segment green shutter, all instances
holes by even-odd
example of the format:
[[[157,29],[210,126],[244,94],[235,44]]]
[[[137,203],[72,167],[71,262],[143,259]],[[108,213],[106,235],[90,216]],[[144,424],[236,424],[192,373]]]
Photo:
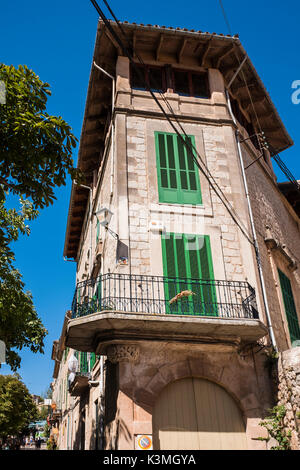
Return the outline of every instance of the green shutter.
[[[186,148],[179,136],[169,133],[155,132],[156,154],[158,182],[159,198],[159,202],[183,204],[202,205],[202,200],[199,175],[199,171],[193,159],[192,151]],[[187,136],[187,142],[195,147],[195,140],[193,136]]]
[[[68,391],[68,378],[66,378],[65,381],[65,404],[67,408]]]
[[[207,284],[203,283],[202,288],[202,292],[205,309],[205,313],[208,315],[217,315],[217,300],[215,286],[212,282],[210,282],[214,280],[214,277],[210,241],[209,236],[205,236],[198,239],[199,244],[200,242],[199,251],[200,260],[201,278],[203,281],[207,281]]]
[[[165,285],[166,313],[172,313],[213,316],[218,316],[216,289],[214,282],[214,276],[209,236],[204,236],[169,233],[162,235],[162,249]],[[179,301],[169,305],[169,301],[179,293],[186,290],[190,290],[196,295],[183,298]],[[201,279],[201,284],[196,281]]]
[[[100,230],[100,223],[98,219],[97,219],[96,234],[96,242],[97,244],[99,240]]]
[[[91,353],[90,356],[90,371],[92,370],[94,366],[96,361],[96,357],[95,353]]]
[[[87,373],[88,371],[88,365],[87,356],[87,352],[81,352],[80,355],[80,372],[83,373]]]
[[[295,304],[290,281],[286,275],[282,271],[278,269],[278,271],[280,282],[283,300],[287,319],[290,336],[292,345],[296,341],[300,340],[300,331],[299,322],[298,318]]]

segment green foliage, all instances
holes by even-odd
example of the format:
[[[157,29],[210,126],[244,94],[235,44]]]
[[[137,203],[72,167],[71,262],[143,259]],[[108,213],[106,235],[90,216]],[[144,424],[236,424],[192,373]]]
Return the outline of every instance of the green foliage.
[[[290,444],[291,432],[285,430],[284,422],[284,418],[286,414],[286,410],[284,404],[279,406],[275,406],[273,409],[269,410],[270,415],[266,419],[260,423],[260,427],[261,426],[266,428],[270,436],[274,438],[277,442],[279,446],[272,447],[271,450],[290,450]]]
[[[53,394],[52,388],[49,386],[41,395],[42,398],[45,399],[51,399]]]
[[[47,406],[42,406],[44,407],[40,407],[42,408],[38,410],[38,414],[37,421],[41,421],[46,420],[49,413],[48,408]]]
[[[10,435],[16,435],[22,432],[23,429],[27,427],[30,422],[36,420],[37,416],[37,408],[27,388],[21,380],[18,374],[4,376],[0,374],[0,437],[5,439]]]
[[[42,208],[52,203],[55,198],[54,188],[65,184],[67,173],[76,178],[77,171],[73,167],[72,150],[76,145],[76,139],[72,133],[70,127],[62,118],[49,115],[46,111],[47,98],[51,93],[48,83],[42,82],[38,76],[24,65],[17,68],[0,64],[0,80],[4,81],[6,88],[6,105],[0,105],[0,183],[2,187],[0,194],[0,199],[3,199],[5,190],[14,194],[21,195],[32,200],[35,208]]]
[[[21,209],[18,213],[15,209],[5,209],[3,201],[0,201],[0,338],[6,343],[6,361],[15,372],[20,365],[20,357],[14,349],[20,350],[25,347],[29,347],[33,353],[42,352],[44,345],[43,341],[48,331],[43,326],[35,310],[30,292],[25,292],[21,274],[14,268],[13,263],[15,259],[14,254],[10,248],[10,244],[18,239],[19,234],[29,234],[30,231],[26,221],[34,219],[37,215],[37,212],[29,201],[24,201],[21,197],[20,201]]]
[[[46,446],[47,444],[47,450],[55,450],[57,449],[57,445],[55,440],[53,436],[50,436],[49,441],[48,439]]]
[[[49,423],[46,423],[44,428],[44,432],[43,435],[45,438],[49,438],[50,436],[50,428],[48,424]]]
[[[273,348],[273,347],[267,351],[266,352],[266,357],[264,367],[269,370],[268,371],[270,378],[272,375],[274,370],[274,366],[277,364],[279,356],[278,351]]]
[[[55,199],[54,188],[65,184],[67,173],[80,181],[81,175],[73,166],[72,152],[77,143],[69,125],[60,117],[51,116],[46,111],[47,98],[51,94],[48,83],[43,83],[36,74],[25,66],[14,67],[0,64],[0,80],[4,81],[6,89],[6,104],[0,104],[0,268],[0,339],[6,343],[7,351],[6,361],[15,372],[20,365],[20,356],[16,351],[28,346],[33,353],[43,352],[45,337],[47,333],[35,310],[31,294],[25,291],[21,275],[14,267],[15,257],[10,245],[21,235],[30,235],[28,223],[38,217],[38,210],[53,203]],[[11,203],[11,195],[18,196],[20,201],[20,208],[7,208],[7,199]]]

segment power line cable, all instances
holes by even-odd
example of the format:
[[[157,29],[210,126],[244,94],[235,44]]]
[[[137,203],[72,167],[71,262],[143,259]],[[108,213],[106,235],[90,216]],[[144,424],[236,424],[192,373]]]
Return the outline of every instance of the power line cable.
[[[115,31],[95,0],[91,0],[97,11],[110,32],[122,50],[128,58],[142,80],[146,84],[145,88],[149,91],[152,97],[185,147],[187,148],[197,166],[204,175],[212,188],[224,205],[234,221],[251,244],[254,244],[253,240],[247,229],[242,222],[224,193],[210,172],[198,151],[191,142],[168,101],[160,92],[162,99],[168,108],[173,118],[183,133],[186,139],[181,135],[157,98],[149,85],[141,73],[140,69],[135,62],[131,50],[130,52],[131,47],[126,47]],[[123,35],[127,38],[119,22],[116,18],[111,9],[109,10],[115,19],[117,24]],[[140,60],[141,64],[145,65],[141,58],[139,58],[138,54],[135,52],[136,57]],[[198,160],[195,156],[195,153],[203,165],[203,167],[201,166]],[[207,173],[205,172],[204,168],[206,169]]]
[[[222,0],[219,0],[219,3],[222,10],[223,15],[226,25],[227,25],[229,34],[232,36],[232,33],[230,24],[224,8]]]
[[[267,141],[265,137],[264,138],[267,148],[270,148],[271,152],[271,156],[275,161],[280,169],[297,190],[300,192],[300,186],[299,184],[288,168],[282,160],[278,153],[271,144]],[[253,109],[260,133],[264,135],[264,133],[257,113],[254,105],[252,95],[249,87],[243,70],[241,68],[241,74],[249,96],[252,108]],[[223,5],[222,0],[218,0],[221,7],[225,21],[230,32],[231,30],[230,24]],[[261,159],[263,155],[263,151],[262,154],[255,160],[245,169],[247,169],[254,163]],[[235,55],[240,66],[241,62],[235,50]],[[263,148],[260,139],[258,140],[260,147],[261,152]],[[235,48],[236,50],[237,45],[238,44],[234,43]]]

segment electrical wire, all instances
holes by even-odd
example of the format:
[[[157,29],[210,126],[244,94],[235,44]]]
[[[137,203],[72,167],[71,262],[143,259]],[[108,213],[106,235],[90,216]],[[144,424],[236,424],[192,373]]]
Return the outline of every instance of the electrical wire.
[[[133,48],[125,46],[122,41],[115,32],[110,23],[100,8],[95,0],[91,0],[97,11],[110,32],[137,72],[145,83],[145,87],[155,101],[173,129],[183,144],[188,150],[197,166],[204,175],[212,188],[224,205],[234,221],[251,244],[254,244],[253,240],[247,229],[242,222],[224,193],[216,181],[207,167],[203,159],[197,150],[190,141],[186,133],[174,112],[170,104],[160,91],[159,93],[162,99],[168,108],[173,118],[186,138],[181,135],[157,98],[143,76],[141,74],[141,70],[137,65],[133,58]],[[127,37],[122,27],[110,7],[108,7],[110,12],[113,16],[123,36],[126,38],[126,42],[128,42]],[[140,61],[141,65],[145,65],[139,55],[135,52],[136,57]],[[105,4],[108,5],[108,1],[104,0]],[[199,160],[203,166],[200,165]],[[194,156],[197,155],[198,159]]]
[[[271,156],[277,164],[280,169],[283,173],[300,193],[300,186],[299,184],[288,168],[282,160],[278,153],[271,144],[267,140],[267,147],[269,147],[271,152],[270,151]],[[241,68],[241,74],[249,96],[251,104],[257,123],[259,129],[261,134],[264,134],[260,121],[253,102],[252,95],[250,90],[243,70]],[[222,0],[218,0],[221,7],[224,19],[227,25],[228,29],[231,35],[231,29],[230,24],[223,5]],[[259,160],[264,155],[261,155],[249,165],[244,169],[248,169],[251,165]],[[241,62],[235,49],[235,54],[240,66]],[[261,152],[263,153],[261,143],[259,138],[258,140]],[[234,46],[236,50],[237,45],[234,41]]]
[[[219,2],[223,15],[226,25],[227,25],[229,34],[232,36],[232,33],[230,24],[224,8],[222,0],[219,0]]]

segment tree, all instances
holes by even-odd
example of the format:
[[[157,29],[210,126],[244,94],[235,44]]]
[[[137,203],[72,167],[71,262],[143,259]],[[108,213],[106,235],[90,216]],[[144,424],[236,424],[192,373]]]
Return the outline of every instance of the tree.
[[[38,411],[38,415],[37,420],[40,421],[46,420],[48,415],[49,415],[49,413],[48,406],[42,406],[40,410]]]
[[[36,421],[38,414],[37,408],[27,388],[17,373],[13,375],[0,375],[0,437],[5,440],[7,436],[20,434],[29,424],[32,421]]]
[[[20,365],[20,355],[14,350],[29,347],[34,353],[43,352],[45,337],[47,333],[35,309],[30,292],[25,292],[21,274],[14,267],[13,263],[15,259],[11,246],[12,242],[17,240],[20,234],[30,234],[30,229],[27,223],[38,216],[38,210],[53,203],[55,199],[54,188],[64,185],[68,174],[80,180],[81,175],[73,166],[72,150],[76,145],[76,140],[69,125],[60,117],[51,116],[46,111],[47,98],[51,94],[48,83],[43,83],[36,74],[25,66],[14,67],[0,64],[0,81],[5,84],[5,101],[3,105],[3,95],[0,104],[0,268],[0,339],[6,343],[7,353],[6,361],[15,372]],[[18,209],[6,207],[12,195],[19,197],[20,205]]]
[[[51,387],[52,386],[48,386],[46,390],[41,394],[41,397],[44,399],[52,399],[53,391]]]

